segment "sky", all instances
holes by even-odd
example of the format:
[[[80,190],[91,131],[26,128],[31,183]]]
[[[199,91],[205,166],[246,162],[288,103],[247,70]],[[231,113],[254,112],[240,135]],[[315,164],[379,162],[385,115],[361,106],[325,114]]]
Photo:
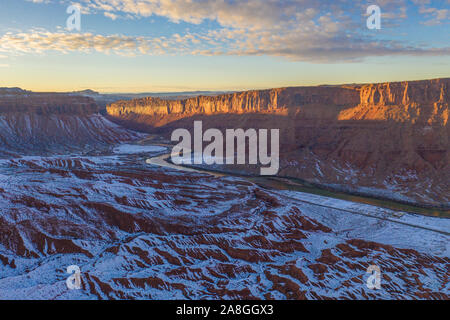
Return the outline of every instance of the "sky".
[[[228,91],[294,86],[415,80],[450,77],[450,0],[392,0],[364,1],[342,0],[91,0],[67,1],[63,0],[0,0],[0,87],[18,87],[35,91],[72,91],[90,89],[105,93],[120,92],[171,92],[205,90]],[[373,12],[367,13],[367,7],[377,5],[381,11],[381,29],[368,29],[367,22]],[[66,12],[71,4],[80,8],[80,30],[70,28],[72,12]]]

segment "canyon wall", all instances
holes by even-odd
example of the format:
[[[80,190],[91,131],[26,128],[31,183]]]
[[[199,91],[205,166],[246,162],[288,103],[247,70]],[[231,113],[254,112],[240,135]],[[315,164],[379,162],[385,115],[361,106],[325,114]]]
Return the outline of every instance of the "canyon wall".
[[[20,113],[34,113],[44,115],[56,114],[75,115],[80,115],[84,116],[97,113],[101,110],[100,109],[93,99],[87,97],[72,95],[53,93],[35,93],[27,92],[16,94],[1,94],[0,90],[0,114],[11,113],[15,112]]]
[[[199,114],[205,115],[228,114],[243,114],[256,113],[285,114],[294,107],[305,105],[331,105],[343,108],[347,105],[356,105],[359,100],[359,91],[352,88],[332,87],[311,87],[307,88],[286,88],[256,91],[241,92],[216,96],[202,96],[181,100],[165,100],[150,97],[128,101],[119,101],[107,106],[107,111],[110,116],[120,118],[134,117],[138,116],[147,117],[146,122],[151,125],[161,126],[173,120]]]
[[[14,157],[22,155],[43,155],[49,153],[84,151],[97,151],[101,148],[108,148],[110,144],[137,138],[141,135],[123,128],[106,119],[98,113],[100,109],[92,98],[62,94],[33,93],[25,91],[17,92],[4,92],[0,91],[0,157]]]
[[[435,80],[395,83],[359,85],[308,87],[298,87],[242,92],[217,96],[203,96],[181,100],[165,100],[150,97],[128,101],[118,101],[106,107],[109,115],[114,117],[141,116],[149,116],[148,122],[162,116],[167,118],[175,116],[182,118],[198,114],[207,115],[221,114],[272,113],[286,114],[294,109],[303,112],[302,118],[314,117],[331,119],[338,115],[338,120],[394,120],[414,122],[420,118],[422,120],[434,111],[446,113],[437,115],[446,122],[448,118],[448,110],[434,110],[429,107],[438,108],[444,106],[449,103],[448,88],[450,79],[437,79]],[[155,125],[162,124],[155,121]]]
[[[391,198],[408,202],[448,208],[450,204],[449,167],[450,129],[448,124],[449,110],[449,90],[450,78],[420,81],[357,85],[286,88],[243,92],[210,97],[202,97],[173,101],[150,98],[116,102],[107,107],[108,117],[130,128],[161,134],[168,137],[175,128],[192,129],[194,120],[203,120],[204,129],[210,127],[222,129],[231,128],[279,128],[281,132],[281,167],[279,175],[298,178],[337,189]],[[241,168],[237,167],[232,170],[254,172],[251,167]]]

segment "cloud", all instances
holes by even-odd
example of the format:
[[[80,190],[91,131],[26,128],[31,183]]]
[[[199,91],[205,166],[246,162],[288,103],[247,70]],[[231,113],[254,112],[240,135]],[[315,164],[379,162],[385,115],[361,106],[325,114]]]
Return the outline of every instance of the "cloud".
[[[450,10],[448,9],[440,9],[433,7],[428,7],[422,6],[419,10],[419,12],[426,15],[429,19],[425,21],[422,21],[421,23],[428,26],[439,25],[443,23],[443,21],[450,20]]]
[[[370,1],[352,2],[341,0],[189,0],[79,0],[85,12],[92,14],[99,13],[112,19],[161,16],[174,23],[184,22],[192,24],[201,24],[207,21],[215,21],[219,27],[208,30],[207,23],[194,34],[186,30],[183,34],[175,33],[171,36],[155,38],[124,36],[126,35],[97,35],[90,33],[77,34],[58,31],[33,30],[26,32],[4,34],[0,39],[0,50],[21,53],[57,51],[66,53],[76,51],[88,52],[93,51],[133,56],[146,54],[151,55],[267,55],[281,57],[292,60],[322,63],[359,61],[367,57],[391,55],[449,55],[449,48],[434,48],[415,47],[396,41],[385,39],[377,39],[377,32],[367,32],[365,21],[366,8]],[[382,7],[383,19],[396,22],[407,18],[407,6],[412,1],[402,0],[378,0],[377,3]],[[420,6],[422,15],[432,15],[440,21],[448,16],[448,12],[432,8],[424,8],[428,1],[411,0]]]
[[[41,53],[48,51],[56,51],[66,53],[76,51],[82,51],[87,52],[93,50],[100,52],[107,53],[113,51],[117,53],[136,50],[141,42],[141,38],[114,35],[106,36],[96,35],[89,33],[82,34],[59,32],[51,32],[39,30],[32,30],[28,32],[15,33],[9,32],[0,37],[0,51],[7,52],[26,53],[30,53],[34,52]]]
[[[81,0],[82,5],[89,8],[94,12],[99,11],[112,12],[129,16],[148,17],[154,15],[165,17],[174,22],[182,21],[196,24],[200,24],[206,20],[216,21],[222,26],[254,29],[269,28],[293,21],[301,22],[297,18],[300,13],[312,10],[316,13],[341,15],[346,12],[348,16],[354,15],[358,16],[364,13],[366,8],[372,3],[368,1],[351,2],[344,0],[242,0],[192,0],[188,1],[184,0]],[[408,0],[379,0],[375,2],[382,7],[386,19],[401,18],[406,18],[406,7]]]
[[[103,14],[107,17],[111,18],[112,20],[116,20],[118,17],[119,16],[115,14],[110,12],[106,12]]]
[[[316,30],[312,27],[303,32],[291,32],[275,35],[264,32],[248,34],[244,30],[224,29],[203,34],[189,34],[183,35],[175,34],[171,37],[152,38],[117,35],[98,35],[90,33],[81,34],[35,30],[25,33],[8,33],[0,37],[0,51],[22,53],[43,53],[47,51],[54,51],[63,53],[76,52],[99,52],[107,54],[117,54],[126,56],[147,55],[203,55],[207,56],[228,55],[265,55],[285,57],[291,60],[323,63],[339,61],[358,61],[369,56],[402,55],[450,55],[450,48],[436,49],[420,49],[412,47],[406,47],[394,42],[378,42],[356,41],[342,37],[330,37],[328,29],[333,30],[337,28],[330,19],[326,17],[322,19],[323,26]]]

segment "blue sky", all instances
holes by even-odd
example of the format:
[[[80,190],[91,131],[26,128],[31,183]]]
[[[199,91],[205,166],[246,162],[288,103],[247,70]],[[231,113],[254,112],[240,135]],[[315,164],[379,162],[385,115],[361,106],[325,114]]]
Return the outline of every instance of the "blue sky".
[[[146,92],[206,90],[244,90],[287,86],[394,81],[450,77],[450,0],[433,1],[405,0],[358,1],[336,0],[240,0],[82,0],[76,1],[54,0],[0,0],[0,86],[17,86],[36,91],[69,91],[89,88],[103,92]],[[382,13],[381,30],[369,30],[366,25],[366,8],[373,4],[379,5]],[[81,30],[66,30],[67,7],[75,2],[81,9]]]

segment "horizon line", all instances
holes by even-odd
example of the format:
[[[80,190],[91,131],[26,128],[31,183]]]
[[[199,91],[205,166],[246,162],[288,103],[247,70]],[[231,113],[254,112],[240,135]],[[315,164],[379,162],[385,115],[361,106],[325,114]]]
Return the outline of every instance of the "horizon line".
[[[147,90],[139,91],[103,91],[96,89],[88,88],[69,91],[60,90],[52,91],[35,91],[19,86],[15,86],[9,87],[5,86],[1,86],[0,89],[19,89],[25,91],[36,93],[59,93],[63,94],[74,93],[80,93],[84,91],[91,91],[103,95],[112,95],[131,94],[135,95],[144,94],[178,94],[209,93],[232,93],[237,92],[260,91],[276,89],[293,88],[306,87],[304,88],[312,87],[335,86],[358,85],[378,84],[397,83],[412,82],[429,81],[450,79],[450,75],[447,77],[443,77],[408,80],[382,81],[374,82],[358,82],[336,83],[337,84],[330,83],[326,83],[314,85],[288,85],[284,86],[262,87],[245,88],[235,89],[199,89],[175,91],[168,90],[158,91]]]

